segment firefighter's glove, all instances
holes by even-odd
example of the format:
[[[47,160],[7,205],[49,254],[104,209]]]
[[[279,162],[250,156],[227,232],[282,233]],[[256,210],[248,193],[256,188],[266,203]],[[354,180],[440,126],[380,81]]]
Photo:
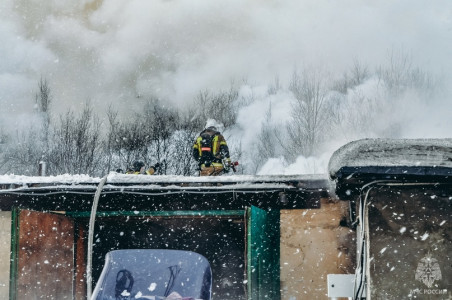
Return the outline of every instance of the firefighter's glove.
[[[228,172],[231,170],[232,164],[231,160],[230,158],[226,158],[224,161],[224,169],[227,173]]]
[[[159,169],[161,165],[159,164],[161,163],[157,163],[154,165],[154,169],[157,170]]]

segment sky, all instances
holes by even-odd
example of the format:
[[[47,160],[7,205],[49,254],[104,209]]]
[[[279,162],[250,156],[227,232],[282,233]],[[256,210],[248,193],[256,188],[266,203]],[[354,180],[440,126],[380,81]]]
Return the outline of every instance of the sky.
[[[314,0],[235,0],[223,1],[201,0],[130,0],[89,1],[47,0],[1,0],[0,5],[0,113],[3,128],[12,125],[16,128],[29,121],[40,78],[46,79],[52,90],[54,109],[58,112],[80,109],[88,101],[101,113],[111,104],[125,113],[137,111],[149,97],[156,96],[180,107],[191,104],[194,97],[202,90],[228,89],[232,82],[239,84],[241,95],[253,95],[255,101],[238,113],[239,128],[229,133],[244,137],[251,136],[260,128],[267,106],[273,103],[273,122],[285,123],[291,107],[291,96],[283,92],[270,96],[266,91],[276,78],[286,84],[295,69],[318,69],[333,77],[340,76],[357,61],[374,68],[387,63],[390,52],[405,52],[415,65],[441,81],[439,90],[428,104],[414,95],[406,94],[382,115],[377,127],[383,128],[395,118],[404,128],[400,136],[408,138],[449,137],[452,126],[448,112],[452,111],[452,2],[448,0],[429,1],[417,0],[386,1],[352,0],[338,1]],[[298,158],[295,166],[277,157],[267,162],[269,168],[260,170],[266,173],[279,168],[280,172],[321,172],[333,149],[352,138],[362,138],[363,134],[349,135],[332,141],[325,153],[315,158]],[[351,107],[359,94],[372,95],[378,82],[373,78],[346,95]],[[379,134],[378,128],[369,134],[373,137]]]

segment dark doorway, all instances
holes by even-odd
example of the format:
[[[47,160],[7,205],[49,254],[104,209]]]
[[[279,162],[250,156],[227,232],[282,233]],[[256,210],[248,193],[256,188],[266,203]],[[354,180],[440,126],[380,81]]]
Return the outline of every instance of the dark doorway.
[[[94,235],[93,258],[93,286],[95,286],[103,267],[106,253],[112,250],[123,249],[170,249],[187,250],[199,253],[207,258],[211,266],[213,279],[212,296],[217,299],[232,299],[237,300],[246,299],[246,274],[245,248],[246,235],[244,214],[229,215],[225,214],[211,215],[201,215],[139,216],[106,216],[96,218]],[[79,223],[88,223],[87,219],[77,218]]]

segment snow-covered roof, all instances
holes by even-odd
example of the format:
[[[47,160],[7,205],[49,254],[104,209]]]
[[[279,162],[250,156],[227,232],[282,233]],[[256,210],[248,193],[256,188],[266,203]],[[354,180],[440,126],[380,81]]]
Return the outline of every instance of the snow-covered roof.
[[[343,146],[333,153],[328,166],[330,178],[335,179],[341,169],[347,167],[352,168],[379,167],[436,168],[440,167],[452,169],[452,139],[363,139],[351,142]]]
[[[36,184],[76,184],[85,183],[98,184],[102,178],[94,177],[90,177],[89,175],[81,174],[66,174],[55,176],[29,176],[10,174],[0,175],[0,184],[6,185],[9,184],[19,185]]]
[[[285,175],[253,176],[241,175],[202,177],[191,176],[137,175],[120,174],[112,172],[108,176],[101,192],[103,196],[99,209],[107,211],[116,210],[129,210],[133,207],[133,211],[166,210],[241,210],[245,207],[254,206],[264,208],[289,209],[312,208],[318,208],[320,197],[330,197],[330,182],[326,174],[322,175]],[[19,205],[40,210],[77,211],[89,211],[92,198],[103,180],[97,177],[93,178],[85,175],[66,175],[34,177],[11,175],[0,176],[0,210],[11,210],[13,206]]]
[[[165,175],[150,176],[144,175],[129,175],[112,172],[108,175],[104,188],[109,190],[126,189],[157,189],[161,190],[170,189],[199,189],[205,187],[209,189],[245,189],[249,188],[258,189],[281,188],[326,188],[324,183],[329,181],[326,175],[271,175],[267,176],[259,175],[254,176],[250,175],[241,175],[221,176],[203,177],[187,176]],[[95,190],[100,182],[102,178],[77,174],[73,175],[69,174],[54,176],[33,176],[11,175],[0,175],[0,185],[3,192],[13,189],[15,190],[34,189],[66,189],[82,190]]]

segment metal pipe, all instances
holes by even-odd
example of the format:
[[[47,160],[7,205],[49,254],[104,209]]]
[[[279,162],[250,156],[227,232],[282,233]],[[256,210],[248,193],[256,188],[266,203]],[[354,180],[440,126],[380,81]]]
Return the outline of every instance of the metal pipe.
[[[107,180],[108,175],[105,175],[101,180],[97,188],[94,198],[91,212],[90,216],[88,236],[87,262],[86,276],[87,284],[87,300],[90,300],[92,295],[92,259],[93,239],[95,219],[97,211],[97,208],[99,200],[103,187]]]
[[[39,162],[38,172],[38,176],[46,176],[46,162],[42,161]]]

